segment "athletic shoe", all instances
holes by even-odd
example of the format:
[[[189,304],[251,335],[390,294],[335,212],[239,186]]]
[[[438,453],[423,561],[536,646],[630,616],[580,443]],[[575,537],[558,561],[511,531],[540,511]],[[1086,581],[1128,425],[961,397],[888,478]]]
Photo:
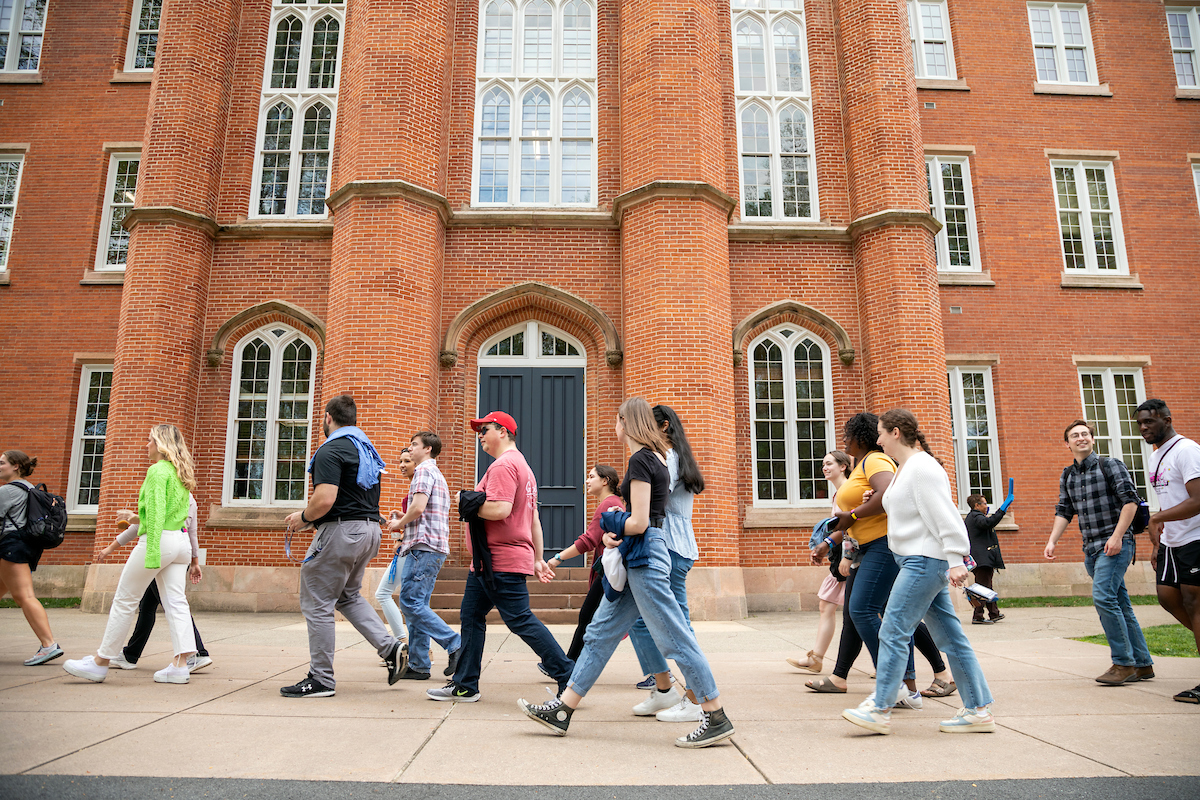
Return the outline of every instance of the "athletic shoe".
[[[677,738],[675,742],[676,746],[691,749],[707,747],[729,738],[734,735],[734,727],[727,717],[723,709],[718,709],[712,712],[702,712],[699,728],[686,736]]]
[[[118,668],[124,670],[135,670],[138,668],[136,662],[130,662],[123,657],[123,655],[110,659],[109,666]]]
[[[86,655],[82,659],[65,661],[63,665],[64,670],[73,676],[95,682],[101,682],[107,677],[108,667],[98,665],[92,655]]]
[[[956,714],[954,718],[940,722],[939,731],[950,733],[972,733],[995,732],[995,725],[994,718],[987,708],[981,714],[974,709],[962,708]]]
[[[573,710],[556,697],[544,704],[538,705],[532,704],[523,699],[518,699],[518,705],[529,718],[543,725],[559,736],[565,736],[569,725]]]
[[[204,669],[213,664],[213,660],[208,656],[201,656],[193,654],[187,658],[187,667],[190,674]]]
[[[154,673],[154,681],[160,683],[185,684],[189,682],[189,671],[187,666],[175,666],[172,662],[164,668]]]
[[[537,666],[538,671],[542,674],[547,677],[551,677],[550,674],[542,662],[538,662],[536,666]]]
[[[656,720],[667,722],[700,722],[703,718],[703,712],[699,705],[691,702],[685,695],[677,704],[668,709],[660,711],[656,714]]]
[[[64,652],[56,643],[52,643],[50,646],[40,647],[36,654],[23,662],[25,666],[35,666],[43,664],[62,656]]]
[[[426,694],[430,699],[438,701],[468,702],[470,703],[477,702],[480,697],[480,692],[473,692],[468,689],[461,687],[452,680],[442,687],[427,690]]]
[[[401,674],[400,678],[404,680],[427,680],[431,678],[431,673],[418,671],[411,668],[406,668],[404,672]]]
[[[634,685],[636,689],[645,690],[655,689],[657,684],[654,675],[650,675],[645,677]]]
[[[845,709],[842,713],[843,718],[859,726],[876,733],[883,734],[888,734],[892,733],[890,715],[890,709],[882,709],[876,706],[873,697],[868,697],[857,708]]]
[[[295,685],[282,687],[280,691],[282,696],[290,698],[306,698],[327,697],[335,695],[335,689],[326,687],[310,675]]]
[[[904,692],[902,697],[898,699],[896,706],[915,710],[921,710],[923,706],[923,700],[922,695],[918,692],[914,692],[910,693]]]
[[[388,669],[387,685],[393,685],[400,680],[407,668],[408,658],[407,644],[397,641],[389,652],[384,658]]]
[[[455,673],[461,653],[461,645],[460,648],[448,654],[448,664],[443,673],[445,677],[452,677]]]
[[[634,706],[632,710],[634,715],[641,716],[649,716],[657,714],[657,712],[668,709],[677,704],[684,697],[673,685],[665,692],[661,692],[657,689],[650,690],[648,698],[644,701]]]

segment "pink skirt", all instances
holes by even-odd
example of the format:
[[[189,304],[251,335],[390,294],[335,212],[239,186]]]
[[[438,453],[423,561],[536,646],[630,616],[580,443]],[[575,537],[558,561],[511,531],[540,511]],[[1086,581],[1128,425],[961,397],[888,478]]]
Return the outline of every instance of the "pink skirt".
[[[830,574],[827,574],[818,592],[818,598],[836,605],[844,605],[844,593],[845,585],[844,581],[839,581]]]

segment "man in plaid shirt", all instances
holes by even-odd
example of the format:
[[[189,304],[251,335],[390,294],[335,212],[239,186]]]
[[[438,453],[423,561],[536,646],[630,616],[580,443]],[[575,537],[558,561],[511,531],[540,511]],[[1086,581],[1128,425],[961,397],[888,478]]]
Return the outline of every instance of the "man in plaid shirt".
[[[1125,573],[1134,555],[1134,538],[1129,529],[1139,504],[1139,498],[1128,471],[1121,459],[1101,457],[1094,452],[1094,431],[1087,421],[1076,420],[1065,429],[1063,438],[1075,461],[1063,470],[1060,480],[1060,496],[1053,528],[1044,552],[1046,559],[1054,560],[1056,545],[1072,518],[1078,515],[1087,572],[1093,578],[1093,601],[1110,647],[1113,665],[1095,681],[1107,685],[1118,685],[1154,678],[1153,663],[1142,630],[1134,613],[1125,584]]]
[[[436,432],[422,431],[412,435],[410,451],[415,470],[410,485],[407,511],[404,515],[387,523],[392,530],[405,530],[400,553],[404,564],[401,575],[400,606],[409,626],[408,667],[402,678],[423,681],[430,678],[431,665],[429,643],[431,638],[448,651],[450,663],[443,674],[452,675],[457,664],[462,639],[429,606],[439,571],[449,552],[449,517],[450,499],[447,484],[435,461],[442,445]]]

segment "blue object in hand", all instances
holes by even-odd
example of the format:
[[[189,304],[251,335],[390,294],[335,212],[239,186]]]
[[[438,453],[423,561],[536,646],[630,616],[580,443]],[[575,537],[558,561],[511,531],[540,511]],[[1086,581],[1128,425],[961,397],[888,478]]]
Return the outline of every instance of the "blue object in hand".
[[[1008,493],[1006,498],[1000,507],[1000,510],[1007,511],[1014,499],[1014,479],[1010,478],[1008,482]]]

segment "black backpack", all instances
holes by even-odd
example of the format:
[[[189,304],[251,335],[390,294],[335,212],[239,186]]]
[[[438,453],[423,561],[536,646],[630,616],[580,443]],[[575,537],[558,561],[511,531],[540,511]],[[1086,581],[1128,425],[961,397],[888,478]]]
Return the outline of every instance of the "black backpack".
[[[23,483],[15,481],[6,485],[19,487],[27,491],[26,518],[25,525],[16,531],[24,540],[37,547],[44,550],[58,547],[64,541],[68,518],[65,501],[63,497],[50,493],[44,483],[31,488]]]

